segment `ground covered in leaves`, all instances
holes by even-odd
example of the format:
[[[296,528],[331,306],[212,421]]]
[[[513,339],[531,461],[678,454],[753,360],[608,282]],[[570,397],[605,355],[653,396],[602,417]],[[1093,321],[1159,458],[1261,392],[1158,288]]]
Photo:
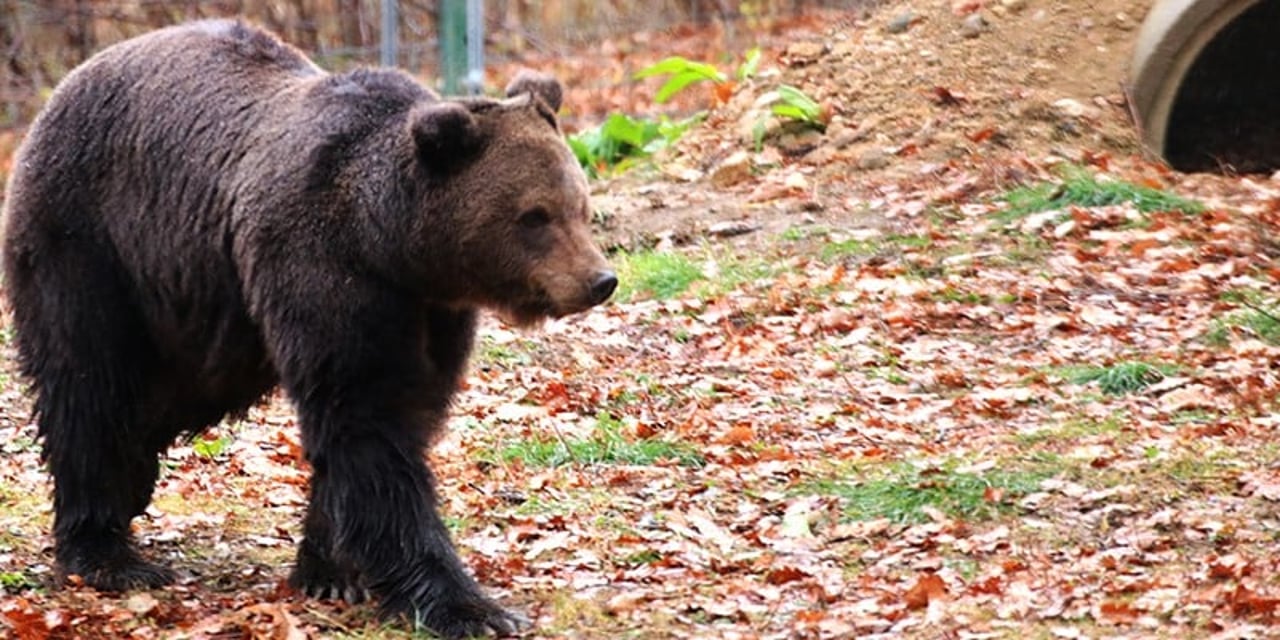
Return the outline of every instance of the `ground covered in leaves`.
[[[432,454],[458,547],[484,584],[536,623],[529,637],[922,638],[1266,637],[1280,620],[1280,445],[1275,437],[1280,370],[1280,185],[1270,179],[1181,176],[1139,159],[1120,86],[1128,44],[1145,4],[1003,0],[997,3],[893,4],[792,24],[775,35],[759,75],[719,97],[704,124],[648,165],[598,183],[602,238],[613,247],[623,286],[608,307],[524,334],[488,320],[449,435]],[[401,638],[409,634],[377,625],[366,607],[303,600],[283,587],[307,487],[294,416],[281,397],[169,453],[155,504],[134,526],[147,551],[181,571],[180,585],[122,596],[49,587],[49,499],[22,385],[7,363],[0,409],[0,631],[15,638]],[[762,95],[785,81],[825,104],[825,132],[774,127],[760,144],[752,139]]]

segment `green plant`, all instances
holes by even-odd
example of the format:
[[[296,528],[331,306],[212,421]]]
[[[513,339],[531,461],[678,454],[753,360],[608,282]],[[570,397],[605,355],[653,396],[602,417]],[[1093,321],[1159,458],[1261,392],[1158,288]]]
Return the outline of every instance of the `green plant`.
[[[1104,367],[1091,365],[1078,367],[1069,367],[1064,370],[1065,379],[1075,384],[1086,384],[1097,382],[1102,391],[1109,395],[1123,395],[1140,391],[1160,381],[1167,375],[1176,371],[1176,367],[1165,365],[1156,365],[1138,361],[1123,361]]]
[[[664,103],[681,91],[694,83],[703,82],[712,82],[718,85],[729,81],[723,72],[708,64],[694,61],[675,55],[645,68],[636,73],[634,77],[640,79],[658,76],[669,76],[655,95],[655,102]]]
[[[232,435],[227,434],[214,438],[209,437],[209,433],[195,439],[192,445],[192,449],[195,454],[206,459],[211,459],[216,458],[224,454],[229,446],[233,441]]]
[[[1048,182],[1021,187],[1008,192],[1002,198],[1008,206],[1004,211],[997,214],[997,218],[1008,221],[1034,213],[1073,206],[1096,207],[1127,203],[1134,205],[1140,212],[1175,211],[1186,213],[1196,213],[1205,209],[1202,204],[1163,190],[1094,175],[1080,167],[1068,167],[1062,171],[1062,180],[1058,182]]]
[[[639,119],[620,113],[613,113],[600,126],[584,130],[568,137],[567,142],[581,165],[593,179],[629,168],[634,161],[645,158],[676,142],[687,130],[701,119],[701,114],[675,121],[665,116],[656,119]]]
[[[596,419],[596,426],[590,436],[583,438],[542,438],[521,441],[507,446],[502,452],[502,458],[508,461],[521,460],[528,464],[543,466],[558,466],[571,463],[586,464],[603,464],[616,463],[642,465],[650,465],[660,460],[673,460],[685,466],[700,466],[705,463],[702,457],[690,444],[651,438],[630,439],[622,433],[622,423],[605,412],[600,412]]]
[[[797,121],[819,130],[825,130],[826,124],[823,119],[823,109],[819,104],[798,88],[788,85],[780,85],[777,90],[779,101],[770,108],[773,114],[784,119]]]
[[[758,46],[747,51],[742,62],[738,67],[735,73],[737,80],[744,81],[753,78],[758,71],[760,62],[762,58],[762,51]]]
[[[17,571],[0,572],[0,591],[5,591],[16,593],[28,589],[36,588],[40,586],[39,581],[26,573]]]

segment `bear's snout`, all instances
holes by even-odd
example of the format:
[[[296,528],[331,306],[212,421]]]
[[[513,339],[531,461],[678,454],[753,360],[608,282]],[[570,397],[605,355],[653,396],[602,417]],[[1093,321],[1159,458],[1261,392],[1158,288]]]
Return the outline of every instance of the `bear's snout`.
[[[590,288],[590,298],[592,306],[598,305],[608,300],[615,290],[618,284],[618,280],[614,272],[606,270],[597,274],[595,279]]]

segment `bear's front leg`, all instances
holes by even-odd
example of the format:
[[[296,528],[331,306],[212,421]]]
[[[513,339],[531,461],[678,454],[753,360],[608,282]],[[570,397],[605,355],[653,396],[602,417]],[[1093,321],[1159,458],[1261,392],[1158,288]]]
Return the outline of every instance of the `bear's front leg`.
[[[390,617],[398,617],[450,639],[495,634],[515,634],[522,621],[485,596],[473,578],[466,572],[452,545],[446,528],[437,511],[433,477],[422,457],[423,451],[416,443],[394,437],[389,433],[361,429],[358,434],[335,441],[335,447],[313,452],[312,502],[309,508],[325,515],[333,525],[329,567],[354,566],[379,602],[381,610]],[[300,557],[311,540],[304,541]],[[324,585],[298,585],[302,588]]]
[[[285,387],[299,411],[305,453],[313,468],[305,536],[290,583],[311,595],[357,595],[366,587],[389,617],[398,617],[448,638],[515,633],[521,620],[489,599],[463,567],[437,509],[434,478],[425,460],[427,444],[442,426],[472,341],[475,313],[428,306],[401,298],[400,291],[345,274],[322,271],[323,260],[262,271],[280,277],[302,268],[314,268],[302,282],[283,282],[274,292],[262,325]],[[341,298],[298,293],[341,292]]]

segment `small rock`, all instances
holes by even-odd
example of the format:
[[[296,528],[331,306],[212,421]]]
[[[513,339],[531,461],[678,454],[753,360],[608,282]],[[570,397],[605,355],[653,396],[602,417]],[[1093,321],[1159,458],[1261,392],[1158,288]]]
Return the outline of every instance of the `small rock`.
[[[1056,114],[1060,117],[1074,119],[1080,119],[1095,120],[1101,117],[1101,112],[1095,107],[1090,106],[1076,100],[1068,98],[1064,98],[1054,102],[1052,106]]]
[[[1002,7],[1011,13],[1019,13],[1025,9],[1028,3],[1027,0],[1000,0],[1000,6]]]
[[[729,156],[716,167],[710,174],[710,180],[713,185],[720,188],[726,188],[740,183],[750,178],[752,174],[752,169],[749,154],[745,151],[738,151]]]
[[[988,24],[982,14],[978,13],[972,13],[962,23],[959,30],[960,34],[966,38],[976,38],[987,30]]]
[[[910,10],[906,10],[896,16],[886,24],[885,31],[892,34],[902,33],[908,30],[914,22],[916,17],[914,13]]]
[[[803,174],[796,172],[792,172],[785,176],[783,185],[790,189],[798,191],[808,191],[810,187],[809,181]]]
[[[875,170],[887,167],[890,163],[890,157],[882,150],[873,148],[865,151],[858,157],[857,166],[863,170]]]
[[[712,236],[721,238],[732,237],[751,233],[760,229],[761,225],[757,223],[743,220],[737,221],[724,221],[712,224],[707,229],[707,233]]]
[[[830,145],[836,149],[844,149],[856,142],[860,141],[866,137],[866,132],[859,129],[845,129],[831,137]]]
[[[1119,12],[1114,17],[1113,22],[1113,26],[1118,29],[1124,31],[1130,31],[1136,28],[1136,23],[1126,12]]]
[[[805,156],[804,160],[807,164],[815,166],[825,166],[835,161],[838,154],[836,149],[828,145],[823,145]]]
[[[817,42],[798,42],[789,45],[781,57],[784,62],[789,66],[803,66],[815,62],[823,56],[826,52],[827,48],[825,44]]]
[[[863,44],[861,41],[847,40],[843,40],[834,44],[831,49],[830,56],[837,58],[845,58],[857,56],[863,51]]]
[[[146,592],[139,592],[128,597],[125,603],[125,607],[130,611],[140,616],[146,616],[156,609],[159,605],[158,599]]]
[[[811,128],[806,128],[799,131],[790,131],[780,136],[777,140],[776,145],[784,156],[794,157],[806,154],[816,148],[822,141],[823,133]]]

